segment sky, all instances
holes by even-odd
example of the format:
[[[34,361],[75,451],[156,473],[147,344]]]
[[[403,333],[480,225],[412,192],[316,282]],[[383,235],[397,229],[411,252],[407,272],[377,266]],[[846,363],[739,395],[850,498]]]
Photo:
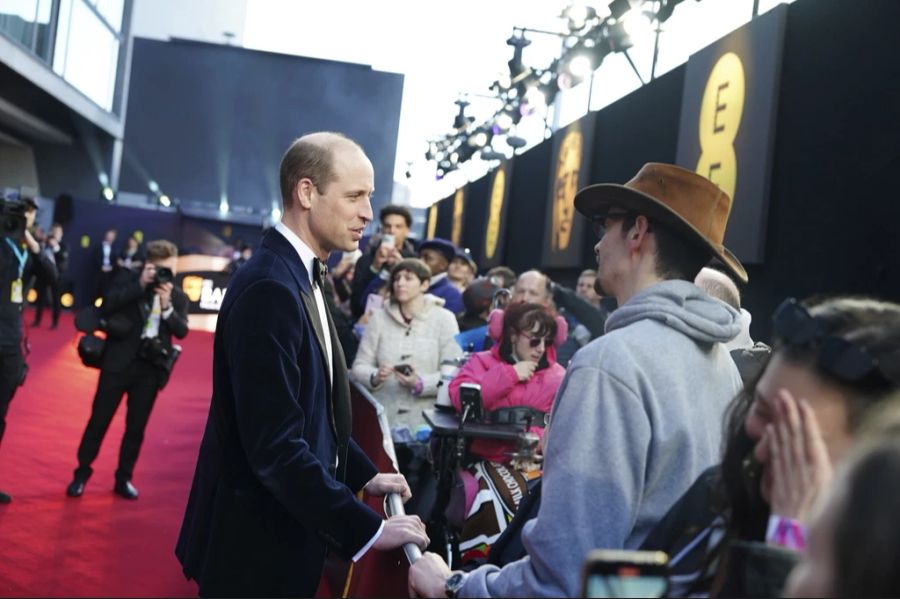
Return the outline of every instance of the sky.
[[[441,181],[435,179],[434,164],[424,160],[428,140],[448,134],[458,109],[454,102],[462,92],[470,94],[467,112],[481,122],[500,106],[496,99],[477,96],[491,94],[489,87],[501,73],[508,73],[507,61],[512,57],[512,48],[505,43],[516,26],[563,32],[566,22],[558,17],[570,2],[566,0],[399,0],[376,2],[360,0],[248,0],[242,43],[248,48],[371,65],[374,69],[400,73],[405,75],[395,168],[395,196],[407,189],[409,204],[424,208],[489,171],[490,163],[474,160]],[[657,77],[684,62],[689,56],[751,19],[753,0],[684,0],[665,24],[660,39]],[[639,87],[642,83],[622,54],[609,55],[595,74],[589,108],[597,110]],[[551,130],[581,117],[588,108],[588,83],[565,92],[547,115]],[[631,56],[644,81],[650,80],[654,35],[648,23],[636,17]],[[552,35],[528,34],[533,43],[524,50],[524,62],[530,66],[545,67],[560,54],[561,40]],[[534,145],[548,134],[541,114],[520,122],[518,134]],[[759,0],[761,14],[782,2],[778,0]],[[587,3],[603,14],[609,0],[599,0]]]

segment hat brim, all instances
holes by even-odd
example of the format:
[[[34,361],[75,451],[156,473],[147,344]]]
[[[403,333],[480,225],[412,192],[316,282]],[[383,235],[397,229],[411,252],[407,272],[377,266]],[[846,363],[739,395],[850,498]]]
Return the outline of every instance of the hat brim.
[[[595,184],[580,190],[574,198],[574,204],[577,211],[588,219],[612,206],[618,206],[641,213],[668,226],[677,232],[685,234],[693,241],[698,243],[706,249],[726,267],[730,273],[743,283],[747,283],[749,279],[745,269],[738,259],[726,248],[713,243],[692,225],[675,212],[652,196],[620,184]]]

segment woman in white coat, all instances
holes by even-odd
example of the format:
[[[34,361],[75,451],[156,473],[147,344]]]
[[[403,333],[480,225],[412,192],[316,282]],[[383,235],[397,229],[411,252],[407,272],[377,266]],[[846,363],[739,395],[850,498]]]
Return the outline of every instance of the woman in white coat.
[[[459,357],[462,352],[454,338],[459,332],[455,315],[442,307],[443,300],[426,293],[431,275],[429,267],[419,259],[409,258],[397,263],[391,273],[390,285],[391,297],[382,310],[376,311],[366,326],[352,370],[352,377],[367,387],[385,408],[392,431],[404,426],[412,430],[424,423],[422,410],[432,407],[440,378],[440,365],[443,360]]]

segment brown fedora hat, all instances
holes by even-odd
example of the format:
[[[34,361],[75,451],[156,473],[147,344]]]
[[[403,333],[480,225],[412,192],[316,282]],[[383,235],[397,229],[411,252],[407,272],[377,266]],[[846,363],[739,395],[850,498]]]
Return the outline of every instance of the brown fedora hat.
[[[725,265],[734,276],[744,283],[748,283],[748,276],[740,261],[722,244],[732,203],[730,197],[712,182],[696,173],[673,165],[658,163],[646,163],[632,179],[623,185],[615,184],[595,184],[580,190],[574,198],[575,207],[581,214],[589,218],[613,206],[617,206],[643,214],[700,243]]]

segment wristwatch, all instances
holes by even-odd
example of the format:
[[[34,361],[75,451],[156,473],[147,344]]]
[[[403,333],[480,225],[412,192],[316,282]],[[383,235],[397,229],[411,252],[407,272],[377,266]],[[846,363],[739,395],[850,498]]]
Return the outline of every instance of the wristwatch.
[[[453,599],[457,597],[459,592],[465,583],[467,576],[467,574],[463,572],[455,572],[446,580],[445,587],[445,593],[448,598]]]

